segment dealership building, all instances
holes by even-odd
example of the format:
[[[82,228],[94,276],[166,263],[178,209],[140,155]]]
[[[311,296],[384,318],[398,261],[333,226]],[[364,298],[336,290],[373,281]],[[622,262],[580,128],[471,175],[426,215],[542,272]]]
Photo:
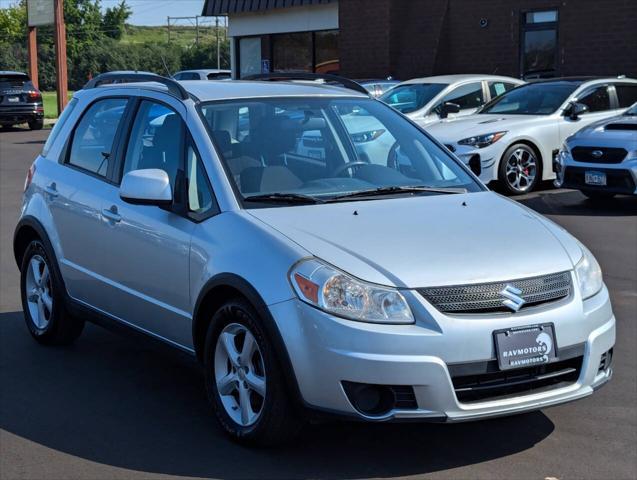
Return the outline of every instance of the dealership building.
[[[518,77],[541,77],[583,75],[624,75],[637,77],[637,0],[308,0],[206,0],[202,15],[214,16],[227,15],[233,75],[238,78],[251,74],[281,71],[336,73],[353,78],[381,78],[389,76],[401,79],[449,73],[493,73]]]

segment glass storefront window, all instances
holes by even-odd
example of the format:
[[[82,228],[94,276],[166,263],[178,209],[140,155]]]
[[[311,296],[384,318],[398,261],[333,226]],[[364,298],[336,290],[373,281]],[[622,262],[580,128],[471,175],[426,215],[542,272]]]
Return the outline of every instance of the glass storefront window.
[[[241,38],[239,42],[239,50],[240,76],[243,77],[250,75],[261,73],[261,37],[247,37],[245,38]]]
[[[313,72],[312,59],[312,32],[303,32],[301,33],[296,33],[272,35],[273,70],[279,72]]]
[[[338,32],[337,30],[332,30],[330,31],[321,31],[315,33],[315,72],[323,74],[338,73],[339,69]]]

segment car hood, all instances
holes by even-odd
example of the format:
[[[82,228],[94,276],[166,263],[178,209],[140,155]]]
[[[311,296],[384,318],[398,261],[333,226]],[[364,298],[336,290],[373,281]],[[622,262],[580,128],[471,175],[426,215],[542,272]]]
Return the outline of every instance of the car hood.
[[[461,139],[477,135],[486,134],[501,131],[509,131],[515,129],[519,126],[527,126],[532,123],[542,121],[546,121],[547,116],[541,115],[517,115],[495,114],[476,114],[472,115],[442,120],[426,126],[426,131],[444,143],[456,142]]]
[[[620,143],[618,146],[628,147],[629,150],[637,148],[637,116],[620,115],[595,122],[583,128],[570,137],[567,141],[576,140],[580,143],[589,143],[593,146],[602,146],[610,144]]]
[[[248,210],[250,214],[277,230],[302,247],[309,253],[359,278],[373,283],[410,288],[510,280],[570,270],[582,255],[575,239],[533,212],[492,192],[480,192],[468,194],[432,195],[328,204]]]

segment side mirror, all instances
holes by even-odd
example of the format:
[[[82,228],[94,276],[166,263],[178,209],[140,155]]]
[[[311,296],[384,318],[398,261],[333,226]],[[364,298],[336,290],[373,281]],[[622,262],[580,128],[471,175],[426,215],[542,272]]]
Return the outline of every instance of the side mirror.
[[[580,115],[581,115],[589,111],[588,107],[584,104],[576,102],[571,102],[564,111],[564,115],[568,117],[572,120],[578,120]]]
[[[460,105],[450,102],[445,102],[441,105],[440,110],[440,118],[447,118],[450,113],[459,113],[460,111]]]
[[[128,203],[140,205],[147,205],[166,206],[171,204],[173,199],[172,191],[169,178],[166,172],[160,169],[142,169],[128,172],[123,179],[119,190],[120,198]]]

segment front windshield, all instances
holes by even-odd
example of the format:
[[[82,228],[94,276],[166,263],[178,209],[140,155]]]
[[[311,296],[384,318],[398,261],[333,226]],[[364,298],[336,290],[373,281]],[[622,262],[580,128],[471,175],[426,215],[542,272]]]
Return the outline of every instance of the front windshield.
[[[216,148],[243,199],[263,194],[291,194],[313,200],[331,200],[342,195],[396,187],[431,187],[439,189],[478,191],[483,189],[450,154],[438,146],[421,131],[398,113],[377,101],[365,98],[356,99],[340,98],[309,98],[247,99],[206,103],[200,106]]]
[[[379,99],[403,113],[408,113],[416,111],[422,108],[447,86],[446,84],[428,83],[420,84],[405,84],[396,86],[384,94]]]
[[[634,105],[625,112],[625,115],[632,116],[637,116],[637,103],[634,104]]]
[[[554,113],[576,89],[577,85],[569,83],[545,83],[541,82],[523,85],[507,92],[498,97],[483,107],[479,113],[500,114],[543,115],[548,115]]]

